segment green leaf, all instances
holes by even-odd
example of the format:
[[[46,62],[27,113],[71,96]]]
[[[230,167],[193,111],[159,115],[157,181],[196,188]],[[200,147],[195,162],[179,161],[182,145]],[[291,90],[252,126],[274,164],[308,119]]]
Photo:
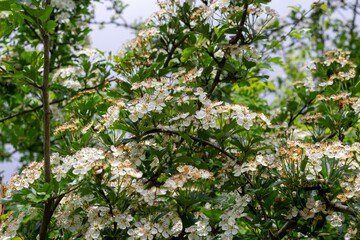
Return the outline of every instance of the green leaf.
[[[270,210],[272,205],[274,204],[275,200],[278,195],[278,191],[271,191],[271,192],[266,194],[263,199],[266,199],[266,201],[264,201],[264,204],[266,208]]]
[[[0,22],[0,37],[7,36],[12,32],[13,28],[13,26],[9,23],[7,19],[6,19]]]
[[[279,65],[283,65],[284,63],[281,57],[272,57],[274,58],[270,58],[269,61],[269,62]]]
[[[298,108],[299,104],[295,101],[291,100],[293,101],[289,101],[287,106],[287,110],[290,112],[291,112],[295,113]]]
[[[215,27],[214,30],[215,33],[218,38],[219,38],[224,35],[224,33],[230,28],[226,27],[222,26],[224,27],[220,28],[220,29]]]
[[[201,211],[211,220],[209,221],[215,222],[219,222],[222,214],[224,212],[218,209],[211,209],[201,208]]]
[[[92,135],[92,133],[90,132],[86,132],[81,138],[80,144],[84,146],[90,142]]]
[[[196,49],[195,47],[188,47],[190,48],[185,48],[182,53],[181,56],[181,62],[185,62],[191,55]]]
[[[54,31],[55,27],[59,24],[53,20],[51,20],[47,22],[45,28],[48,32],[53,33],[54,33]]]
[[[243,61],[243,62],[247,69],[249,69],[256,66],[256,62],[251,61],[247,60],[244,56]]]
[[[12,5],[14,1],[12,0],[8,1],[0,1],[0,11],[10,11],[11,9],[11,5]]]
[[[326,11],[327,11],[328,8],[326,4],[321,4],[320,7],[321,10]]]
[[[49,19],[53,9],[49,4],[45,9],[45,10],[40,11],[40,16],[38,16],[42,23],[44,23]]]
[[[298,30],[294,30],[288,35],[296,39],[301,39],[302,37],[302,35],[300,31]]]
[[[297,5],[299,6],[291,6],[287,7],[289,8],[296,12],[300,12],[301,10],[301,5]]]
[[[271,43],[266,47],[269,49],[275,48],[277,49],[282,47],[282,42],[278,40],[275,40],[271,41]]]
[[[185,156],[181,156],[175,159],[174,161],[175,163],[188,164],[194,164],[195,160],[194,162],[194,158],[187,156],[183,155]]]

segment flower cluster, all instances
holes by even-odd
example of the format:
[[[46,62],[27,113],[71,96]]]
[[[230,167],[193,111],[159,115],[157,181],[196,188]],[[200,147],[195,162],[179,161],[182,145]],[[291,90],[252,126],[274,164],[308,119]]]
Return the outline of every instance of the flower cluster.
[[[88,48],[77,51],[69,51],[68,59],[58,66],[64,66],[51,73],[54,80],[51,94],[66,100],[58,105],[64,114],[59,118],[66,123],[54,129],[56,134],[61,133],[60,139],[54,139],[53,148],[60,150],[50,155],[51,180],[44,183],[43,165],[36,162],[24,168],[21,174],[13,177],[5,194],[9,207],[1,218],[0,239],[21,238],[42,221],[43,203],[50,203],[54,207],[48,229],[49,237],[75,239],[239,239],[245,236],[249,239],[262,239],[299,238],[303,236],[320,236],[339,227],[338,236],[348,239],[357,237],[360,188],[359,165],[360,148],[357,117],[360,112],[360,103],[355,86],[359,86],[355,68],[347,54],[337,50],[327,53],[324,60],[315,62],[310,82],[300,84],[288,89],[291,99],[283,98],[274,112],[262,97],[263,88],[271,90],[262,74],[267,64],[260,60],[267,54],[256,50],[262,45],[271,20],[278,16],[274,10],[255,2],[220,0],[207,1],[179,0],[159,1],[160,10],[146,23],[126,49],[112,60],[106,60],[101,52]],[[53,0],[55,19],[61,24],[65,15],[76,14],[82,5],[70,0],[60,2]],[[115,70],[118,79],[108,79]],[[118,0],[114,7],[121,8]]]
[[[130,235],[129,239],[147,239],[168,238],[171,236],[177,237],[183,228],[181,220],[177,214],[173,212],[170,212],[158,220],[158,221],[153,224],[151,220],[143,218],[138,222],[134,224],[133,228],[131,228],[126,232]]]
[[[191,240],[195,240],[201,238],[199,239],[206,237],[206,239],[212,239],[211,235],[211,229],[209,221],[209,218],[204,215],[203,213],[197,213],[199,212],[195,213],[195,217],[197,220],[195,224],[185,229],[185,231],[187,234],[187,238]]]
[[[325,208],[326,208],[325,204],[320,200],[316,200],[316,202],[314,198],[308,198],[306,203],[306,207],[299,212],[300,216],[304,218],[305,219],[314,218],[316,213],[323,212],[325,212]]]
[[[163,186],[166,189],[171,191],[172,192],[176,192],[176,190],[180,188],[180,189],[184,187],[185,183],[188,181],[196,181],[200,179],[204,179],[211,180],[213,179],[213,173],[203,169],[197,169],[197,168],[190,165],[183,165],[176,168],[179,173],[167,179]]]
[[[233,192],[235,193],[229,193],[227,197],[231,199],[232,198],[236,199],[235,200],[235,204],[230,208],[225,211],[221,216],[221,220],[219,224],[219,225],[224,232],[221,235],[221,239],[233,239],[233,236],[238,234],[239,228],[237,224],[236,223],[237,219],[239,219],[243,217],[246,217],[245,208],[251,200],[251,197],[248,195],[244,195],[242,196],[238,193]]]
[[[105,158],[103,151],[95,148],[84,148],[77,152],[73,155],[69,155],[64,157],[59,156],[57,153],[52,156],[53,164],[53,171],[54,177],[57,181],[61,181],[61,179],[67,176],[70,170],[74,174],[78,176],[77,181],[81,181],[87,173],[91,170],[96,166],[97,162]]]
[[[71,16],[73,11],[76,9],[76,5],[74,1],[72,0],[55,0],[51,1],[51,3],[52,6],[60,11],[57,15],[56,13],[55,19],[59,22],[67,22]]]
[[[40,179],[43,169],[43,163],[39,162],[34,162],[30,164],[21,172],[23,173],[19,174],[18,174],[12,177],[9,184],[6,189],[5,196],[10,197],[13,193],[24,188],[27,188],[36,181]]]

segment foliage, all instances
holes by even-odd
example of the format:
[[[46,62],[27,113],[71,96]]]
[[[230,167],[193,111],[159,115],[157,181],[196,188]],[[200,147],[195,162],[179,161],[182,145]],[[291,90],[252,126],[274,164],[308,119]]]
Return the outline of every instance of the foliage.
[[[0,142],[2,146],[2,158],[7,158],[6,145],[11,144],[22,156],[23,162],[30,162],[2,191],[1,239],[136,239],[359,239],[359,212],[360,86],[357,66],[359,38],[355,26],[357,11],[349,23],[337,20],[332,14],[338,9],[347,7],[354,3],[314,3],[307,13],[295,7],[286,22],[282,22],[275,11],[269,8],[266,0],[158,1],[160,10],[147,21],[134,39],[119,54],[107,56],[99,50],[89,48],[87,36],[90,30],[88,24],[92,18],[91,1],[2,1],[0,5],[1,22],[0,37],[0,84],[1,98]],[[42,115],[46,116],[46,106],[51,106],[51,140],[42,135]],[[46,154],[43,162],[43,141],[51,141],[52,154],[47,165]],[[269,78],[269,72],[276,64],[285,72],[275,80]],[[49,90],[44,88],[47,62],[51,65]],[[120,15],[125,6],[119,0],[113,3]],[[50,50],[45,49],[45,36],[50,36]],[[274,100],[270,103],[263,97],[270,93]],[[46,166],[51,169],[51,179],[46,178]],[[50,103],[46,103],[44,93],[49,93]],[[328,42],[335,34],[341,38]],[[51,53],[51,59],[46,59],[46,53]]]

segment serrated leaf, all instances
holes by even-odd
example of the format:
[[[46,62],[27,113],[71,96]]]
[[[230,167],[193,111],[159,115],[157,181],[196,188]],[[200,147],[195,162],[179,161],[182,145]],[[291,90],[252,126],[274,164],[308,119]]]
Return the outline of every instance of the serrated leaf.
[[[49,19],[53,9],[49,4],[45,9],[39,12],[39,16],[38,16],[42,23],[44,23]]]
[[[185,48],[182,53],[181,56],[181,62],[185,62],[191,55],[196,49],[195,47],[188,47],[190,48]]]
[[[11,24],[6,20],[0,22],[0,37],[7,36],[12,32],[13,28]]]
[[[54,31],[55,27],[59,24],[55,21],[53,20],[51,20],[46,23],[46,27],[45,27],[48,32],[53,33],[54,33]]]

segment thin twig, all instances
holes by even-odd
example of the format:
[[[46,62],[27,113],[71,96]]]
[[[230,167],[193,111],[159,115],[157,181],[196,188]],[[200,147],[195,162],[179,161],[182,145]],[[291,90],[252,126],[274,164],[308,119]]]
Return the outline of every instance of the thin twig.
[[[272,239],[282,239],[287,233],[291,228],[293,228],[296,223],[296,221],[295,220],[291,220],[287,222],[286,222],[280,230],[275,233],[270,233],[270,236],[272,236]]]
[[[41,91],[41,86],[37,85],[33,80],[25,76],[24,77],[24,81],[28,84],[32,86],[37,89],[40,89]]]
[[[305,18],[308,14],[314,10],[315,6],[314,4],[314,7],[311,8],[307,11],[301,15],[301,17],[294,22],[285,24],[277,28],[272,30],[266,37],[269,39],[270,35],[285,28],[292,25],[291,29],[283,36],[281,36],[281,38],[285,38],[289,36],[293,31]],[[280,41],[278,41],[278,43],[272,48],[267,50],[267,51],[264,50],[260,51],[264,54],[267,52],[272,50],[276,48],[276,46],[280,44]],[[266,48],[266,46],[263,47]]]
[[[245,1],[244,5],[244,9],[242,15],[242,16],[237,33],[236,34],[236,35],[229,40],[229,44],[236,44],[240,39],[240,44],[241,44],[245,43],[245,39],[243,33],[243,32],[245,25],[246,20],[248,13],[248,7],[249,5],[247,1]]]
[[[43,41],[42,37],[38,34],[33,26],[26,20],[25,21],[26,25],[30,28],[36,37],[36,38],[40,40],[40,42],[44,42]],[[25,11],[24,7],[23,10]]]
[[[169,64],[172,58],[172,56],[177,48],[185,41],[188,35],[186,34],[182,36],[177,43],[174,43],[174,44],[171,48],[168,53],[168,56],[164,63],[164,68],[168,67]]]
[[[139,29],[141,28],[135,25],[132,25],[125,22],[126,23],[121,23],[114,21],[91,21],[90,24],[99,25],[115,25],[117,27],[122,27],[130,29],[137,31],[141,30]]]
[[[306,109],[308,109],[312,103],[316,98],[316,96],[314,97],[304,104],[304,105],[295,115],[290,117],[288,124],[288,128],[291,127],[292,124],[295,119],[302,114],[306,112]]]
[[[229,153],[222,149],[218,146],[208,141],[202,139],[195,136],[188,135],[192,140],[196,141],[211,147],[217,150],[233,160],[237,161],[237,158]],[[164,133],[171,134],[181,136],[183,135],[179,132],[171,130],[167,130],[163,129],[155,128],[144,133],[142,136],[143,137],[150,134],[157,133]]]
[[[210,88],[207,93],[207,96],[210,97],[218,84],[219,84],[221,75],[222,72],[226,62],[226,57],[224,56],[221,61],[220,61],[218,65],[218,69],[216,73],[215,77]]]
[[[11,119],[28,113],[34,112],[38,110],[43,108],[43,105],[40,105],[31,109],[24,110],[18,113],[13,114],[8,116],[1,119],[0,118],[0,123],[4,122]],[[55,104],[63,101],[67,98],[63,98],[56,100],[50,103],[50,105],[53,104]]]
[[[244,6],[244,8],[238,29],[236,35],[232,37],[229,41],[229,44],[237,44],[239,40],[240,40],[239,46],[245,43],[246,42],[244,37],[243,32],[245,25],[246,20],[248,13],[248,7],[249,5],[247,1],[245,1]],[[218,64],[218,68],[211,86],[206,95],[210,98],[215,89],[220,82],[221,81],[220,77],[227,60],[225,56],[225,54],[222,59]]]
[[[356,22],[357,12],[357,8],[359,4],[359,0],[356,0],[353,10],[353,17],[351,22],[350,33],[349,35],[351,40],[355,39],[354,38],[354,31],[356,27]]]
[[[31,109],[27,109],[22,111],[18,113],[12,114],[10,115],[0,119],[0,123],[4,122],[11,119],[28,113],[34,112],[38,110],[43,108],[43,104],[40,105]],[[117,79],[111,79],[104,81],[92,87],[83,88],[76,93],[79,93],[90,90],[95,89],[101,86],[114,81],[117,81]],[[71,96],[67,98],[61,98],[53,101],[49,103],[51,105],[59,103],[65,100],[70,99],[75,96]]]

